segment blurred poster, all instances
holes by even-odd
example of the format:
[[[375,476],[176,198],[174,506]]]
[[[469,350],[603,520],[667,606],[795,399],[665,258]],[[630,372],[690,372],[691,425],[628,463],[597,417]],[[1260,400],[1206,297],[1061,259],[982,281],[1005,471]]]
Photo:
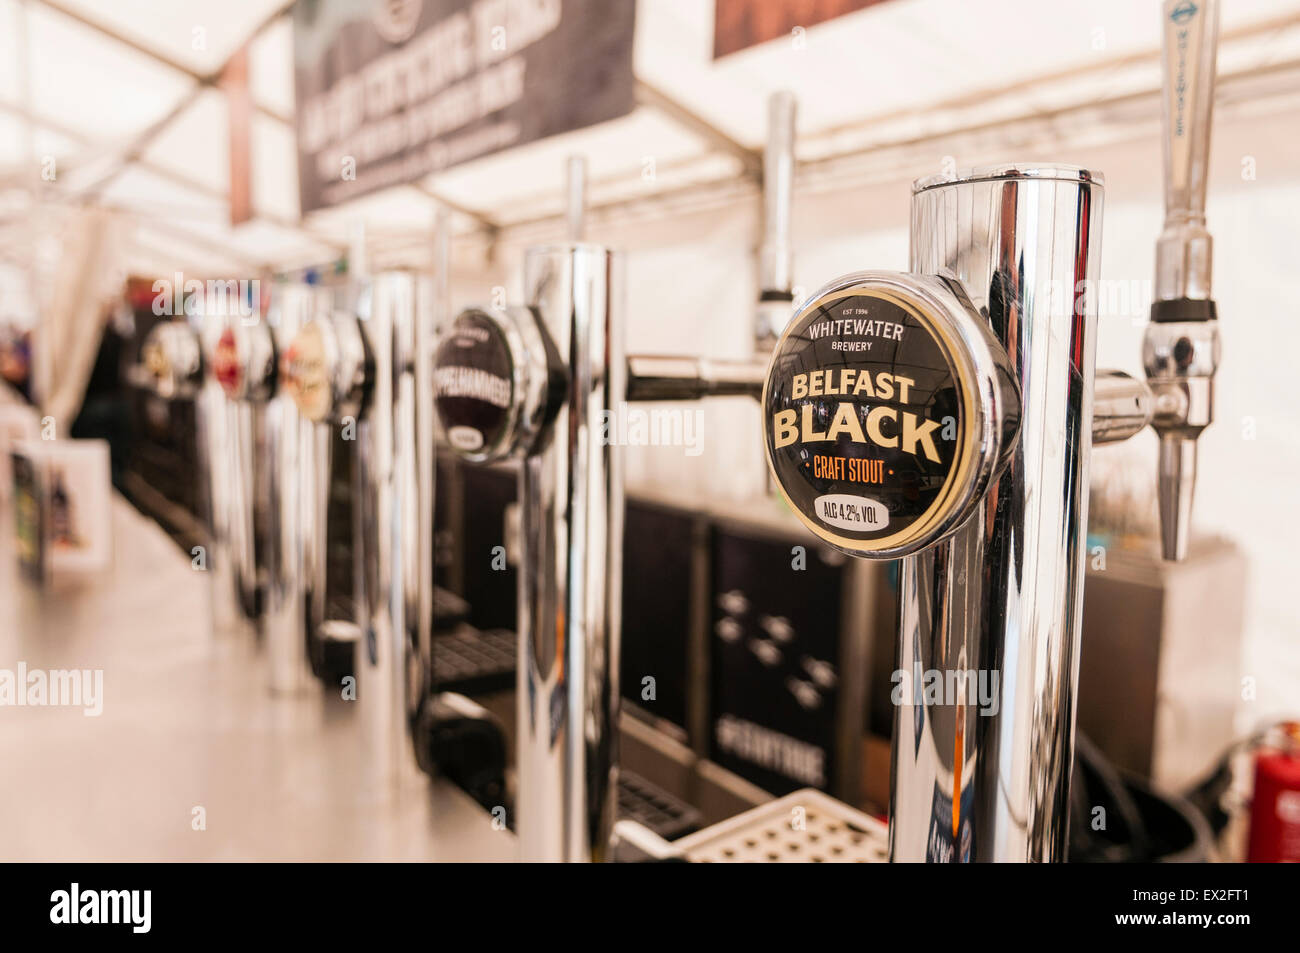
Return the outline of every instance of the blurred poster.
[[[410,183],[430,173],[529,142],[622,116],[634,109],[633,44],[635,0],[298,0],[293,12],[300,205],[304,213],[394,185]]]
[[[46,567],[44,545],[45,531],[44,522],[43,491],[38,467],[30,457],[14,451],[11,456],[10,468],[12,477],[14,551],[21,574],[30,581],[40,583],[44,581]]]
[[[106,570],[111,564],[111,488],[108,444],[101,440],[19,440],[11,448],[15,547],[22,572],[31,579],[46,583],[65,574],[82,574]]]
[[[886,1],[882,0],[715,0],[714,58],[718,59],[728,54],[784,36],[791,36],[796,28],[805,28]]]
[[[20,403],[4,403],[4,396],[0,393],[0,502],[8,500],[12,489],[11,462],[11,448],[15,443],[25,440],[34,440],[40,438],[40,421],[36,410],[29,405]]]

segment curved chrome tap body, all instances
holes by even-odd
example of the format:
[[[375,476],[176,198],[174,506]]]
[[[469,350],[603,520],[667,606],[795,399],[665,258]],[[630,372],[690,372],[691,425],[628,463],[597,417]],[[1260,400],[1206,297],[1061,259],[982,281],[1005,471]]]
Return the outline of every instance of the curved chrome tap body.
[[[621,326],[621,264],[616,254],[600,246],[573,243],[530,249],[525,258],[526,307],[468,309],[447,328],[438,351],[436,384],[439,415],[450,446],[471,462],[517,458],[521,529],[519,561],[517,699],[517,829],[521,860],[578,862],[604,859],[615,819],[623,503],[620,449],[610,433],[611,415],[626,398],[627,374]]]
[[[305,419],[284,385],[267,406],[269,550],[268,555],[268,581],[264,622],[270,686],[275,693],[293,694],[305,691],[313,681],[307,651],[308,606],[306,582],[313,554],[304,544],[304,536],[313,525],[315,495],[300,491],[304,474],[311,474],[314,443],[311,423]],[[267,321],[278,353],[284,356],[302,327],[328,311],[328,292],[307,285],[287,285],[274,289]],[[282,367],[279,373],[283,381],[287,369]]]
[[[240,315],[224,315],[217,311],[213,318],[215,339],[208,345],[210,375],[218,389],[208,402],[214,429],[220,432],[219,442],[212,444],[210,473],[221,482],[220,493],[215,495],[214,508],[222,509],[218,534],[222,552],[230,564],[223,569],[233,576],[229,584],[243,613],[260,636],[264,628],[265,591],[269,578],[269,472],[265,457],[268,406],[277,389],[276,347],[268,321],[258,312],[251,321]]]
[[[518,830],[522,860],[583,861],[604,859],[615,817],[619,653],[621,618],[623,495],[620,448],[608,436],[609,414],[625,400],[626,374],[619,295],[618,259],[610,250],[592,245],[563,245],[529,250],[525,263],[526,294],[557,354],[567,356],[568,385],[543,443],[521,461],[519,480],[522,527],[518,673]]]
[[[916,183],[912,204],[911,271],[956,277],[1004,347],[1023,394],[1020,435],[1012,460],[964,525],[944,541],[903,561],[900,584],[900,632],[897,667],[917,689],[927,672],[972,674],[966,691],[948,704],[927,704],[911,691],[900,701],[894,724],[890,846],[893,860],[1063,860],[1065,855],[1087,510],[1088,461],[1091,447],[1096,312],[1088,290],[1097,278],[1102,200],[1101,179],[1078,169],[1009,166]]]
[[[369,282],[369,305],[360,324],[374,362],[374,385],[360,433],[360,540],[374,551],[366,553],[360,622],[364,633],[356,655],[358,697],[370,760],[382,782],[394,786],[416,770],[413,729],[419,706],[427,694],[431,667],[433,474],[431,402],[428,398],[435,313],[433,282],[404,271],[376,274]]]

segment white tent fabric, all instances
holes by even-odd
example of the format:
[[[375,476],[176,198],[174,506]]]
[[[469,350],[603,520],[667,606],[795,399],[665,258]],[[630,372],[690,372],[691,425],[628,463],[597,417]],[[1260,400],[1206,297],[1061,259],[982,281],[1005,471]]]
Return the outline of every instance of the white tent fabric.
[[[37,339],[33,348],[37,405],[61,427],[77,417],[98,352],[105,321],[121,288],[122,270],[120,215],[94,207],[79,209],[68,216],[61,235],[62,252],[50,284],[53,289],[49,304],[36,328]]]
[[[714,61],[712,0],[639,0],[634,68],[642,85],[641,107],[623,119],[493,156],[301,218],[298,207],[293,126],[292,28],[284,0],[0,0],[0,258],[24,265],[40,233],[43,207],[89,202],[125,213],[136,224],[125,251],[131,271],[229,274],[326,262],[340,255],[353,222],[365,222],[374,255],[422,260],[438,199],[451,205],[458,234],[480,238],[512,229],[552,227],[561,212],[561,160],[576,152],[588,157],[593,221],[643,207],[667,214],[675,196],[696,202],[713,190],[753,190],[745,172],[763,145],[766,93],[789,88],[798,98],[800,183],[828,189],[843,181],[928,171],[946,154],[974,154],[1066,136],[1123,136],[1159,121],[1159,17],[1157,0],[982,0],[892,0],[810,28],[798,41],[779,39]],[[1221,107],[1247,108],[1300,94],[1300,0],[1234,0],[1222,6]],[[230,227],[226,102],[210,78],[247,43],[255,111],[252,135],[254,221]]]

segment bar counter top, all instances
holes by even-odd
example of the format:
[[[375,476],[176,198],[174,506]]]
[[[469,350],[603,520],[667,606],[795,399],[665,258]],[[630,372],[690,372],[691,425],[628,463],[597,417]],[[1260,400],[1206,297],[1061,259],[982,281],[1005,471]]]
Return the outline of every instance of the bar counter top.
[[[370,777],[350,704],[314,693],[274,698],[267,687],[266,666],[249,631],[213,632],[209,580],[161,530],[120,498],[113,499],[114,566],[97,576],[56,581],[56,588],[41,592],[19,577],[14,562],[9,500],[0,505],[0,673],[14,685],[19,671],[79,669],[102,672],[102,713],[88,716],[83,707],[36,707],[0,701],[0,861],[376,861],[511,861],[516,854],[514,835],[493,829],[487,814],[452,785],[430,782],[413,769],[397,790]]]

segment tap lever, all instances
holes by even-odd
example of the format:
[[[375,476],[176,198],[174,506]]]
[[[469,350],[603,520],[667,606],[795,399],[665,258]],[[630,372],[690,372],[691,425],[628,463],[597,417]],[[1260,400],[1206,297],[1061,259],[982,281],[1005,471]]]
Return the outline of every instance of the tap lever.
[[[1096,371],[1092,423],[1092,434],[1094,445],[1120,442],[1134,435],[1151,423],[1154,414],[1155,402],[1151,389],[1145,382],[1119,371]]]
[[[767,372],[767,359],[734,361],[672,356],[636,355],[628,357],[627,399],[631,401],[686,401],[719,396],[748,396],[758,400],[761,396]]]

